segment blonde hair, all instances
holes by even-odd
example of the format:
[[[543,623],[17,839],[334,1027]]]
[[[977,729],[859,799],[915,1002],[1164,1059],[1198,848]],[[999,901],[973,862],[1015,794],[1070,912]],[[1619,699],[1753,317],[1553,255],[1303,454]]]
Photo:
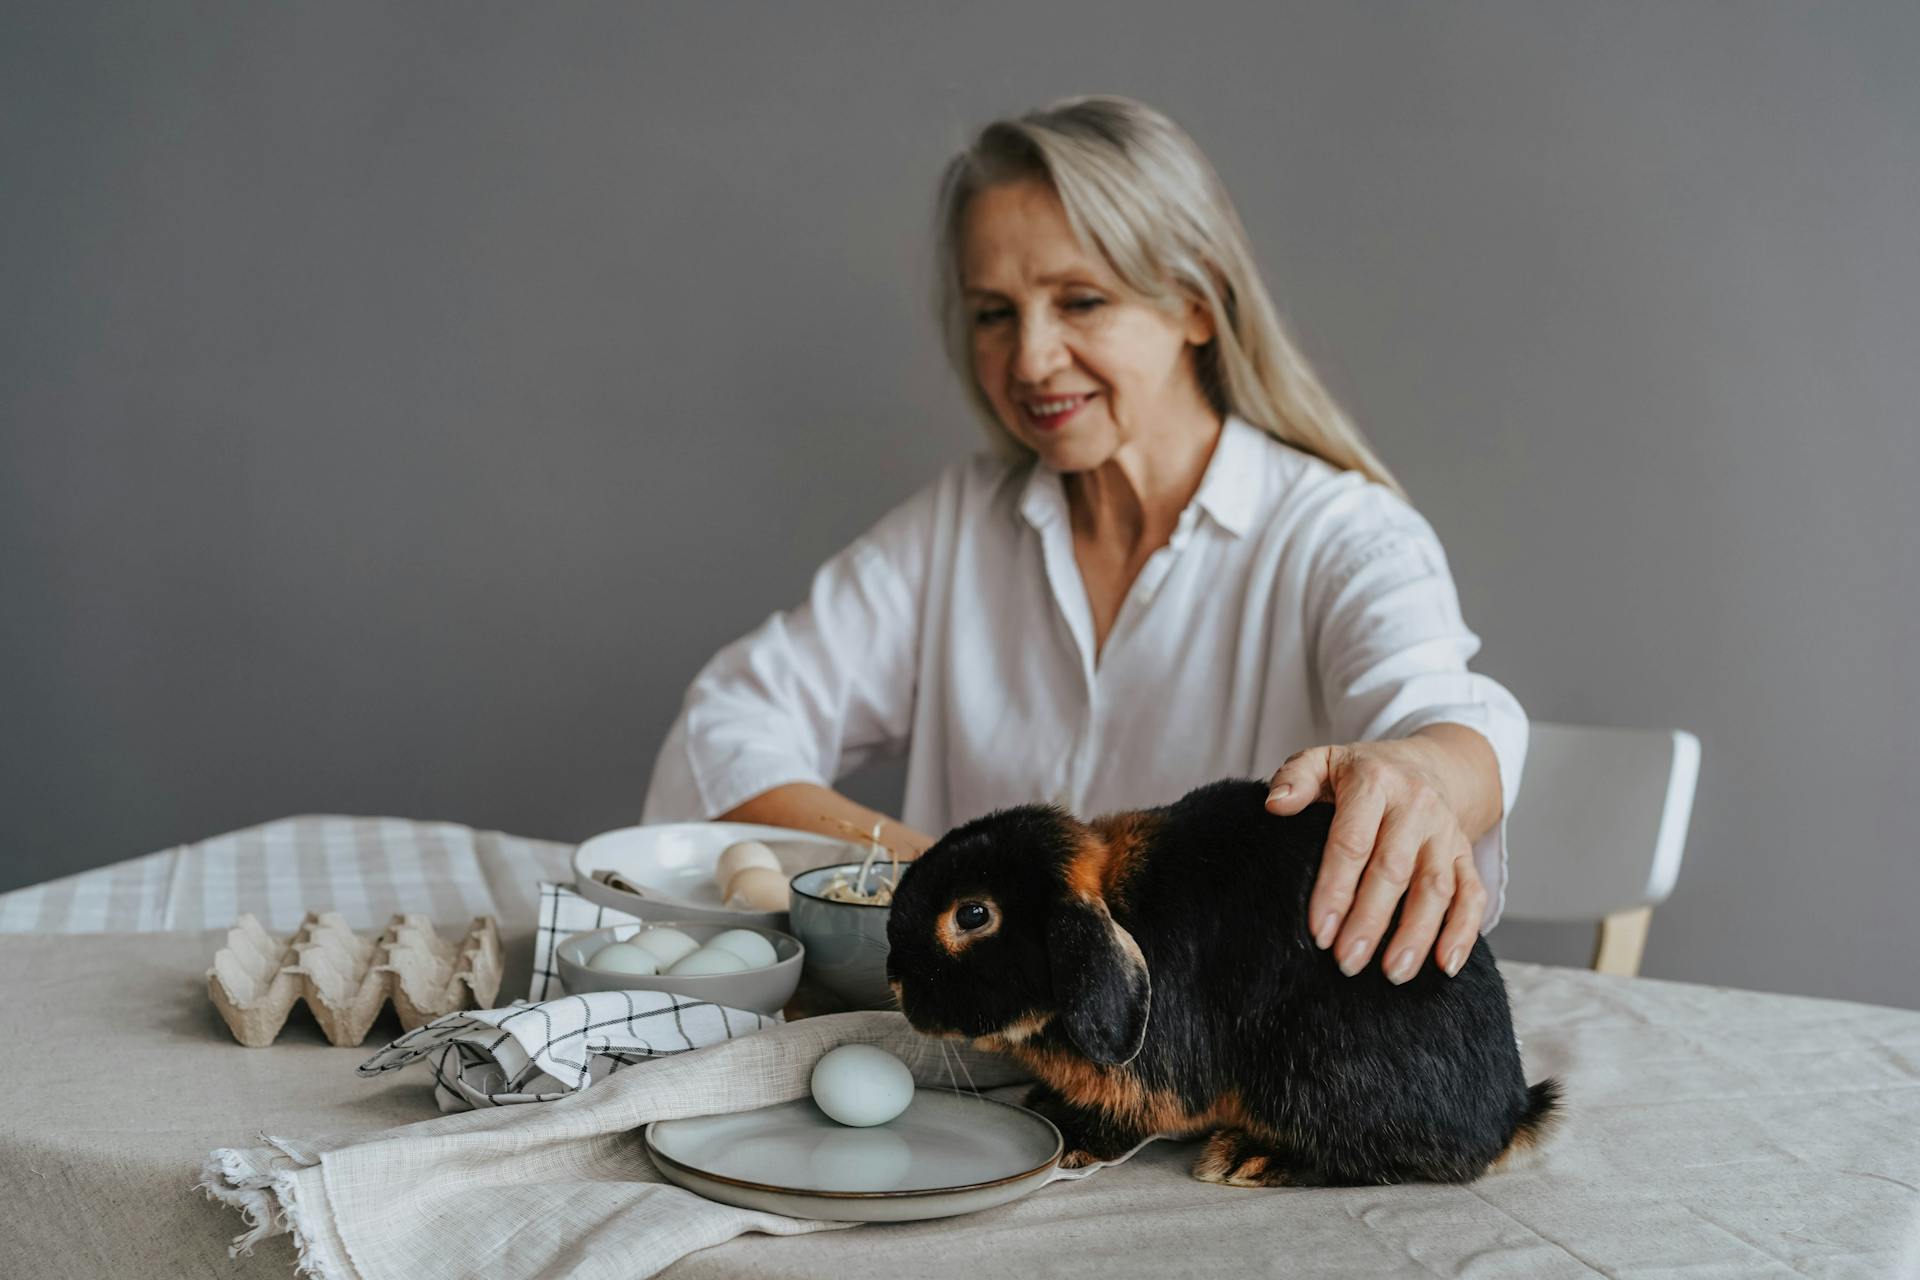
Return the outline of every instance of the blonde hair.
[[[1282,326],[1258,273],[1241,222],[1219,178],[1196,144],[1168,118],[1142,103],[1119,96],[1089,95],[1067,98],[1021,116],[993,121],[947,164],[940,183],[936,212],[936,309],[950,359],[991,439],[1011,457],[1034,456],[1004,426],[978,382],[961,262],[967,208],[974,194],[993,185],[1037,179],[1052,186],[1082,247],[1099,253],[1129,289],[1173,313],[1198,300],[1212,314],[1215,337],[1195,352],[1200,386],[1216,414],[1236,414],[1274,437],[1340,468],[1355,470],[1406,498],[1405,492],[1330,395]]]

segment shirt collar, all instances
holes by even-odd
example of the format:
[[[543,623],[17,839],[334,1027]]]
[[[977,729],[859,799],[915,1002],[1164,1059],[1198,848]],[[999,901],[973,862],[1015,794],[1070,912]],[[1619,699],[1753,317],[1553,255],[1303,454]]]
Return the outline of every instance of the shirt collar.
[[[1243,537],[1251,527],[1257,512],[1263,475],[1260,456],[1264,433],[1236,415],[1229,414],[1192,504],[1232,536]],[[1060,473],[1034,461],[1018,505],[1021,516],[1036,529],[1067,516],[1067,503]]]
[[[1229,414],[1195,500],[1217,524],[1236,537],[1243,537],[1250,531],[1257,516],[1265,474],[1263,455],[1267,434],[1236,415]]]

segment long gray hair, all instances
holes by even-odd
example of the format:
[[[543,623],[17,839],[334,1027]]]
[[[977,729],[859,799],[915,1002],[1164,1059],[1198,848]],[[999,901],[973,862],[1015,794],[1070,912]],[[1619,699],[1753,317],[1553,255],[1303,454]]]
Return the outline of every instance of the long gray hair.
[[[1197,145],[1170,119],[1142,103],[1119,96],[1089,95],[1062,99],[1042,109],[987,124],[947,165],[940,183],[936,214],[936,309],[950,359],[991,439],[1012,457],[1033,456],[1004,426],[981,387],[974,364],[971,318],[963,294],[961,254],[967,205],[979,190],[1002,183],[1038,179],[1051,184],[1082,247],[1100,254],[1129,289],[1173,315],[1197,300],[1212,313],[1215,337],[1195,353],[1199,383],[1216,414],[1234,413],[1280,440],[1341,468],[1358,471],[1405,498],[1405,492],[1329,394],[1286,333],[1253,262],[1242,224],[1222,183]]]

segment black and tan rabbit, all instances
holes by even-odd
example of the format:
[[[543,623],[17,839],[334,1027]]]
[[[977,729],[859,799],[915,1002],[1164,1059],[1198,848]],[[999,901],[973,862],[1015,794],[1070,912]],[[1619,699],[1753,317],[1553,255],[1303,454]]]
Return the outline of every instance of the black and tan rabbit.
[[[1026,1102],[1063,1131],[1068,1166],[1115,1158],[1151,1135],[1209,1135],[1192,1171],[1202,1180],[1247,1186],[1469,1181],[1540,1137],[1558,1109],[1558,1082],[1525,1085],[1504,984],[1483,939],[1452,979],[1431,961],[1402,986],[1388,983],[1377,959],[1351,979],[1312,941],[1305,912],[1334,807],[1321,802],[1290,818],[1265,810],[1266,782],[1226,781],[1205,786],[1164,807],[1080,822],[1052,805],[1000,810],[952,830],[903,872],[890,911],[888,977],[904,1014],[915,1028],[1015,1055],[1039,1080]]]

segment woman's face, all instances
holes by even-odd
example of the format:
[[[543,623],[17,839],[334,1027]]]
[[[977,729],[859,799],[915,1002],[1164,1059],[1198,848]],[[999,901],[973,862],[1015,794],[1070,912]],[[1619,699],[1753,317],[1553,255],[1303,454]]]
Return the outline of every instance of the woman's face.
[[[1081,250],[1052,186],[1037,180],[989,187],[974,196],[967,211],[962,246],[962,279],[972,327],[975,369],[983,391],[1003,424],[1053,469],[1069,473],[1101,466],[1125,446],[1219,422],[1198,384],[1192,348],[1212,338],[1211,318],[1197,302],[1173,317],[1125,289],[1100,257]],[[1066,413],[1042,413],[1071,401]]]

